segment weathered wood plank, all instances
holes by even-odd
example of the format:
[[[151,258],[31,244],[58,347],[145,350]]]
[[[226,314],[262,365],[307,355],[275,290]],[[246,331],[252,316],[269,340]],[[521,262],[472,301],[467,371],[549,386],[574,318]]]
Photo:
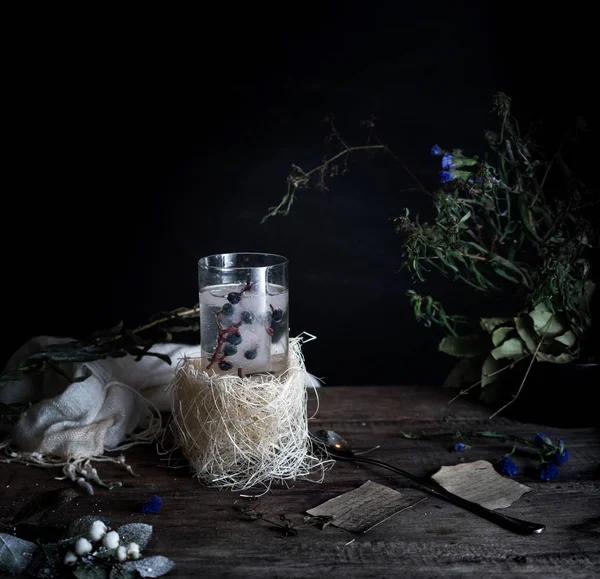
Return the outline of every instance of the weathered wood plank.
[[[569,578],[593,577],[600,566],[600,436],[597,429],[556,429],[543,427],[543,431],[551,437],[564,438],[572,456],[558,480],[548,483],[538,480],[533,456],[521,454],[515,459],[522,469],[515,479],[534,489],[504,512],[513,516],[547,524],[547,530],[539,536],[525,537],[514,535],[443,500],[426,495],[407,480],[375,467],[341,462],[328,472],[323,485],[297,480],[289,489],[274,485],[269,493],[257,500],[259,510],[275,519],[283,513],[293,520],[300,534],[288,538],[262,521],[246,521],[233,507],[248,500],[234,493],[206,488],[190,477],[187,469],[167,469],[154,447],[141,447],[126,453],[139,478],[134,478],[112,466],[98,467],[104,479],[124,481],[123,488],[110,491],[98,490],[95,496],[82,496],[47,517],[46,524],[61,524],[84,513],[108,516],[117,524],[139,521],[153,523],[155,532],[147,554],[164,554],[177,562],[177,577],[310,577],[379,578],[405,576],[426,578],[466,576],[515,577],[537,576]],[[382,445],[369,456],[392,462],[418,475],[430,475],[442,465],[480,459],[495,461],[512,446],[488,439],[474,441],[472,449],[463,453],[451,452],[452,432],[491,429],[532,438],[542,427],[502,420],[487,421],[487,410],[462,400],[447,408],[445,393],[423,387],[371,388],[322,388],[318,415],[311,422],[311,429],[332,428],[343,434],[357,450]],[[426,501],[391,518],[360,536],[330,526],[322,530],[303,523],[304,511],[370,480],[387,485],[417,499],[428,496]],[[57,470],[0,464],[0,520],[7,522],[35,492],[64,487],[67,483],[54,480]],[[140,506],[154,493],[164,498],[161,513],[144,516]],[[429,440],[407,440],[400,433],[422,431],[432,436]]]

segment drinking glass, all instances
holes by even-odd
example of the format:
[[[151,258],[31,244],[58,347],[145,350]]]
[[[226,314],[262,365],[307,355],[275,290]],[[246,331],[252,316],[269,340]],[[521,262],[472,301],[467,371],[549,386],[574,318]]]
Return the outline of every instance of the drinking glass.
[[[199,294],[202,367],[220,374],[236,374],[241,376],[264,372],[278,373],[286,369],[289,341],[289,311],[288,260],[283,256],[266,253],[227,253],[208,256],[199,260]]]

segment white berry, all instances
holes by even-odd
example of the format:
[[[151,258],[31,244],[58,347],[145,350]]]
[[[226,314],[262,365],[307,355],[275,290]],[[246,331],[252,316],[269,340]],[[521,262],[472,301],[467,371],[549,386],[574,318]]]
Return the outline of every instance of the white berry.
[[[71,551],[68,551],[65,556],[64,559],[64,564],[67,565],[72,565],[76,563],[78,559],[77,555]]]
[[[119,536],[116,531],[112,531],[103,536],[102,542],[105,547],[109,549],[116,549],[119,545]]]
[[[126,560],[127,558],[127,550],[125,546],[122,545],[118,547],[116,555],[118,560],[118,561],[122,562]]]
[[[92,551],[92,545],[88,539],[81,537],[76,541],[75,546],[75,553],[80,556],[88,554]]]
[[[128,545],[127,550],[127,554],[128,558],[133,559],[139,559],[140,557],[140,548],[138,544],[133,542]]]
[[[107,532],[107,527],[102,521],[98,520],[92,523],[89,533],[89,535],[92,541],[95,542],[100,541],[104,537]]]

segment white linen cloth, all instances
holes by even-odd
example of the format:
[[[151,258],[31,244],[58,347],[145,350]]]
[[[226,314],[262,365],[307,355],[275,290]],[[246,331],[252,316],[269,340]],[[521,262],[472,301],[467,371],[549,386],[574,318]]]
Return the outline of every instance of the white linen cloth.
[[[153,356],[145,356],[138,362],[130,355],[120,358],[109,358],[83,364],[64,364],[60,367],[71,379],[83,375],[85,365],[92,375],[80,382],[70,381],[55,371],[47,371],[23,380],[9,382],[0,388],[0,402],[7,404],[17,403],[32,404],[21,416],[12,430],[10,444],[25,452],[68,459],[80,459],[103,455],[103,451],[114,449],[150,417],[153,405],[160,411],[169,411],[171,407],[167,387],[174,376],[179,361],[183,356],[192,357],[200,356],[200,347],[174,343],[161,343],[153,346],[152,351],[167,354],[171,359],[171,365]],[[30,340],[15,352],[7,363],[6,369],[12,369],[30,356],[42,351],[50,345],[72,341],[68,338],[39,336]]]
[[[55,457],[66,460],[89,459],[118,448],[138,427],[143,427],[157,411],[171,411],[171,400],[168,388],[183,357],[200,357],[200,347],[174,343],[154,344],[151,351],[169,355],[171,365],[153,356],[145,356],[138,362],[130,355],[91,362],[62,364],[61,369],[69,376],[69,380],[54,371],[48,371],[20,381],[11,381],[0,387],[0,402],[7,404],[20,403],[32,405],[20,416],[11,433],[11,445],[24,452],[43,457]],[[17,368],[19,363],[52,345],[72,341],[70,338],[39,336],[30,340],[15,352],[7,363],[6,370]],[[71,380],[84,374],[84,364],[92,374],[80,383]],[[315,377],[307,373],[307,386],[319,387],[319,383]]]

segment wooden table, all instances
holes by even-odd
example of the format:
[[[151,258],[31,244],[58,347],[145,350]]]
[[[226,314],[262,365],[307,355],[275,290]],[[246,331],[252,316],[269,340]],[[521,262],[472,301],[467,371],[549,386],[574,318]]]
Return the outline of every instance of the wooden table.
[[[134,478],[111,466],[98,466],[103,478],[123,480],[124,487],[110,491],[99,489],[94,496],[82,495],[42,521],[47,524],[63,523],[83,514],[106,515],[117,525],[138,521],[154,525],[154,536],[145,555],[162,554],[177,562],[173,577],[347,578],[500,576],[505,577],[537,576],[562,578],[599,576],[600,570],[600,450],[598,429],[558,429],[514,422],[501,418],[489,421],[487,409],[462,399],[448,406],[448,392],[426,387],[330,387],[319,390],[319,413],[311,422],[311,429],[330,428],[344,435],[357,450],[381,445],[368,456],[391,462],[420,476],[430,475],[441,466],[479,459],[495,461],[512,446],[488,439],[473,441],[473,448],[463,453],[451,452],[452,433],[490,429],[531,438],[540,430],[552,438],[563,438],[572,456],[557,480],[545,483],[537,478],[535,457],[520,456],[517,460],[522,468],[516,479],[534,489],[503,512],[516,517],[547,524],[547,529],[540,535],[521,537],[418,489],[406,479],[378,468],[341,462],[328,472],[322,484],[298,481],[286,488],[275,486],[253,506],[274,520],[283,514],[293,521],[299,535],[287,537],[264,521],[247,521],[234,507],[248,501],[237,493],[204,488],[185,469],[166,469],[154,447],[140,447],[125,454],[139,477]],[[371,479],[424,501],[358,536],[330,525],[323,530],[303,523],[306,510],[355,488]],[[7,522],[33,494],[71,484],[55,480],[57,470],[0,464],[0,519]],[[163,507],[158,514],[141,514],[141,504],[155,493],[163,498]],[[413,440],[402,437],[401,432],[449,433],[448,437],[433,436],[430,440]],[[315,395],[310,395],[309,410],[315,409]]]

